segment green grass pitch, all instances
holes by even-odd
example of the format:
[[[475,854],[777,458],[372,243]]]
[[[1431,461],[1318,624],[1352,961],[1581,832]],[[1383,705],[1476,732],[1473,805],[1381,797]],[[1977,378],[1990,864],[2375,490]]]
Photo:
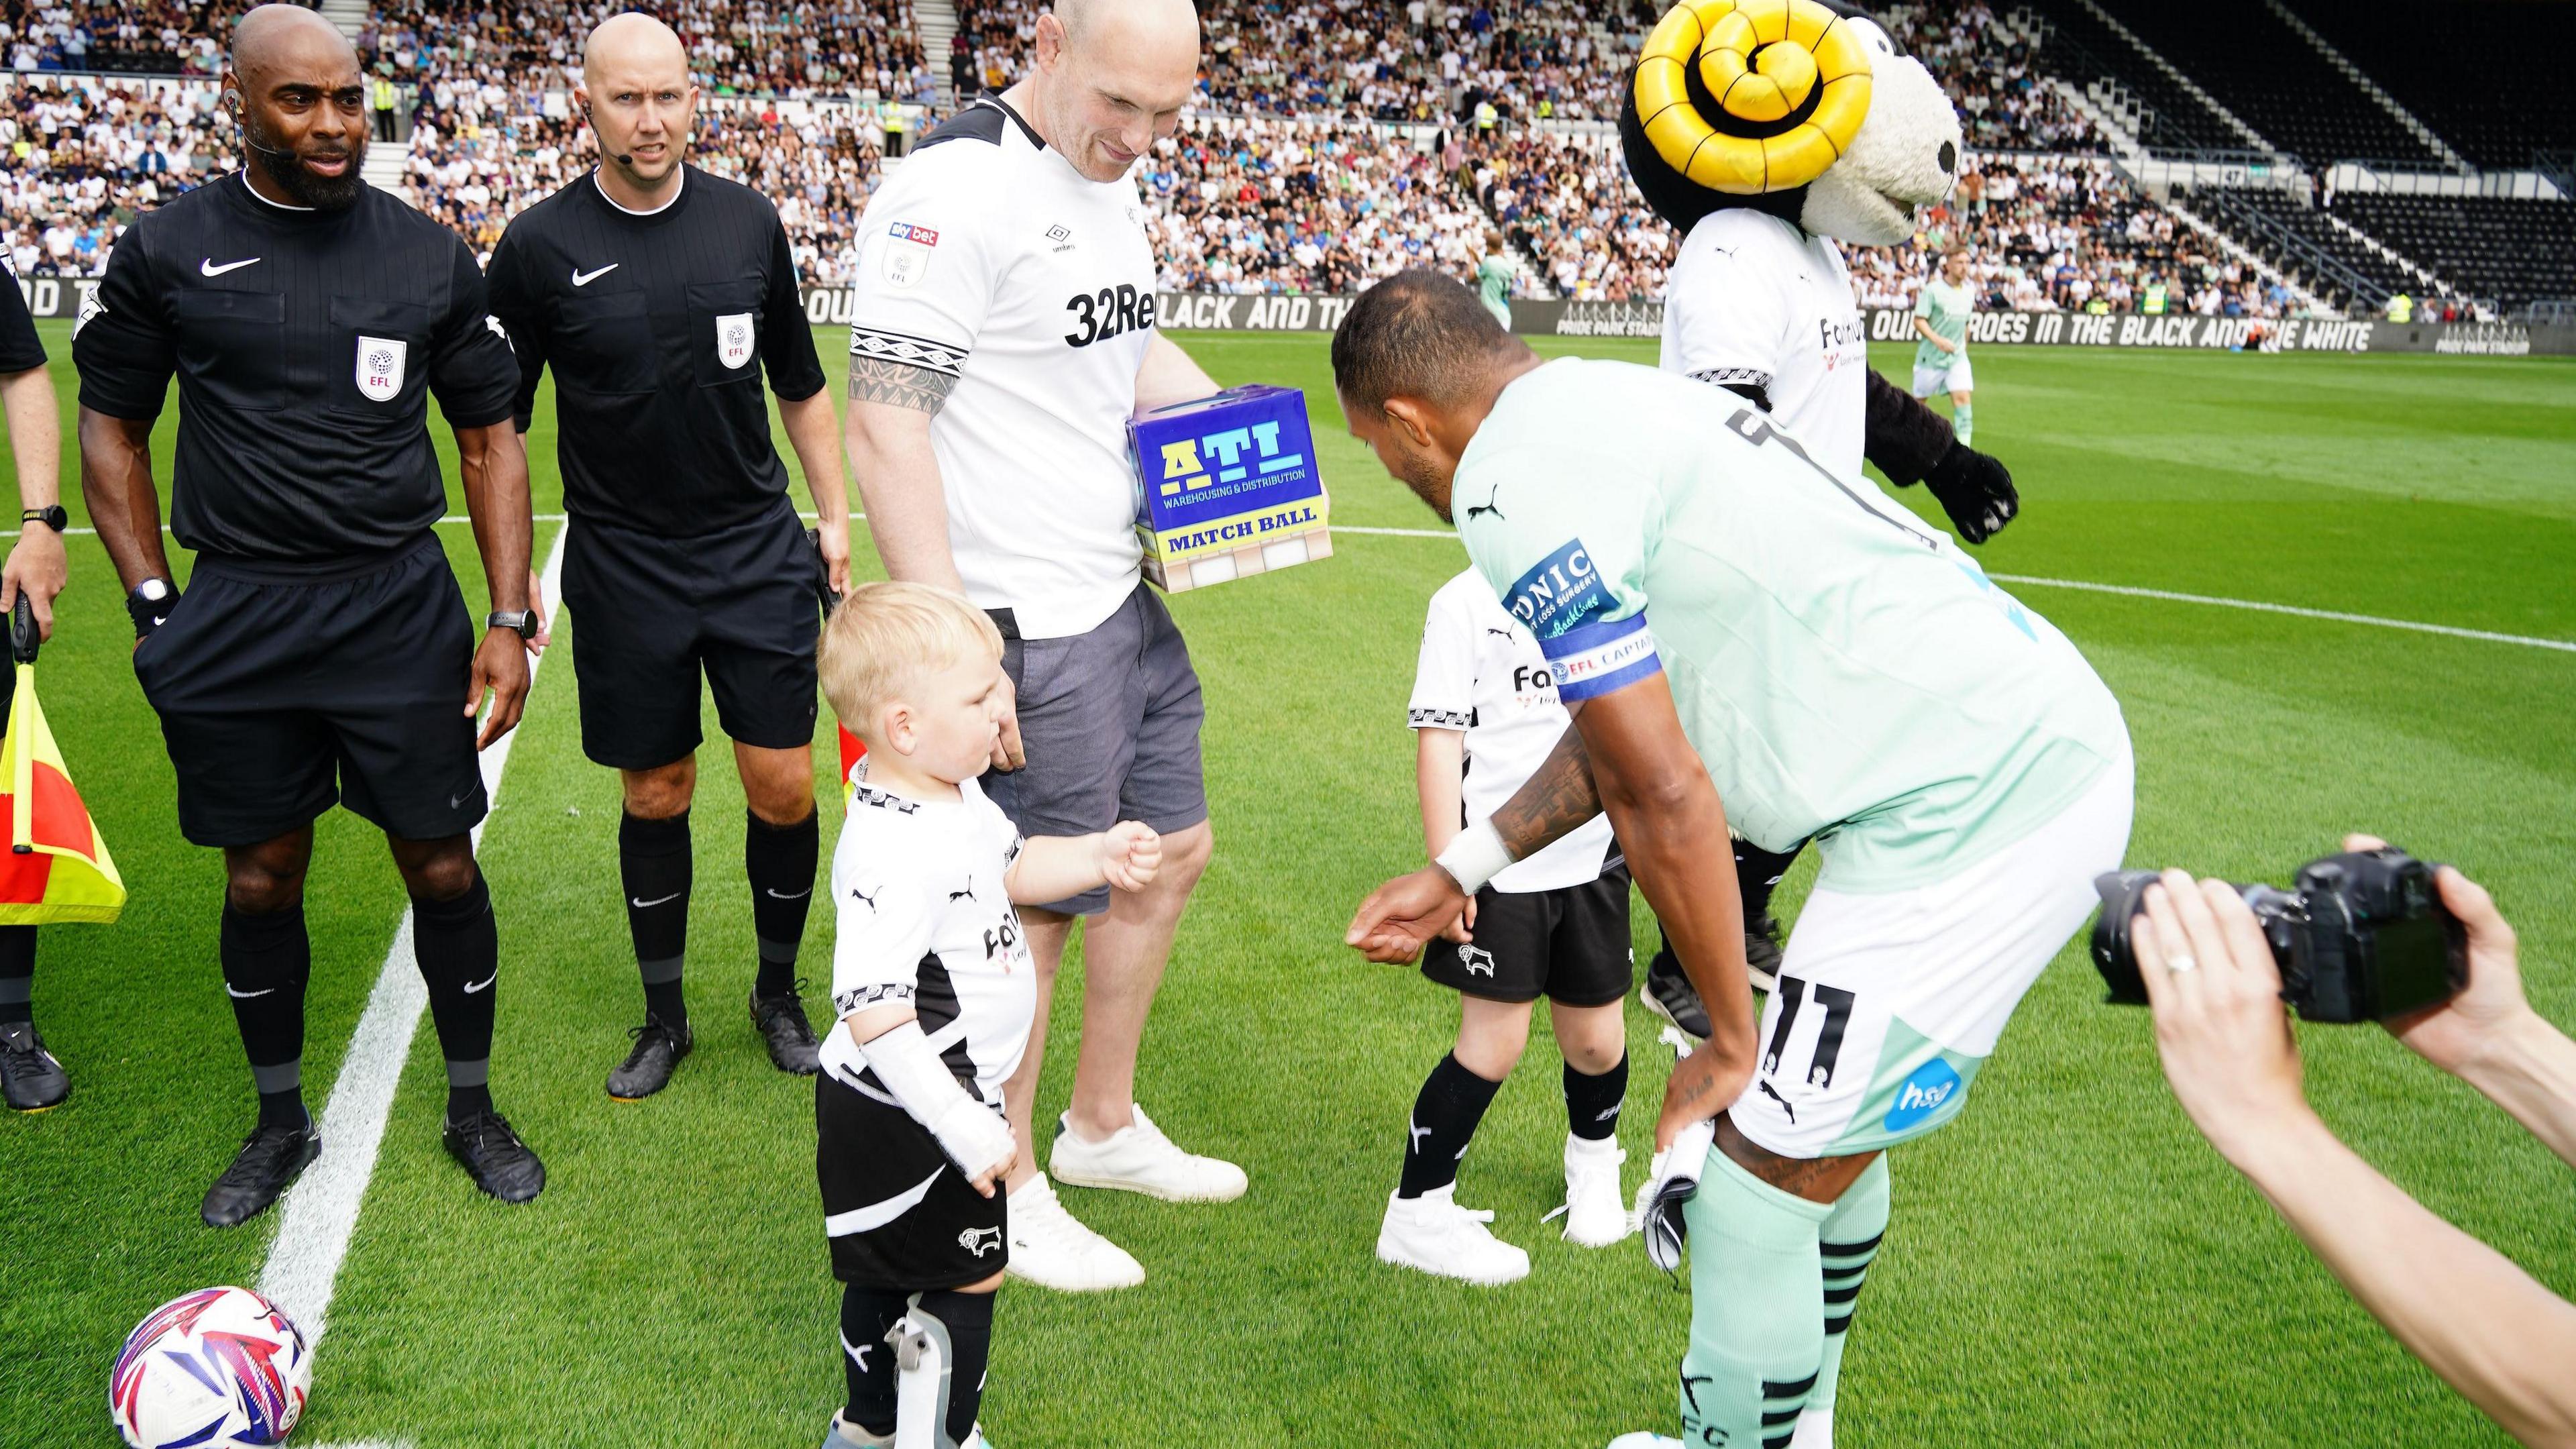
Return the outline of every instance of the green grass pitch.
[[[1410,971],[1367,966],[1337,943],[1357,897],[1420,858],[1403,713],[1424,601],[1464,560],[1452,541],[1345,533],[1331,561],[1175,599],[1208,689],[1207,763],[1220,851],[1183,929],[1142,1070],[1142,1099],[1177,1140],[1245,1163],[1253,1191],[1233,1206],[1183,1207],[1068,1188],[1069,1205],[1146,1263],[1144,1289],[1095,1298],[1006,1290],[986,1423],[998,1445],[1599,1445],[1619,1429],[1669,1426],[1688,1303],[1629,1246],[1586,1253],[1539,1223],[1557,1200],[1561,1107],[1544,1027],[1467,1160],[1461,1192],[1536,1260],[1526,1283],[1492,1292],[1394,1271],[1371,1256],[1412,1091],[1447,1045],[1455,1007]],[[842,1387],[812,1169],[811,1089],[770,1071],[743,1016],[753,946],[739,863],[740,792],[714,753],[699,806],[692,987],[700,1047],[664,1097],[620,1106],[600,1087],[640,1010],[614,874],[617,787],[579,755],[572,670],[559,658],[541,677],[485,843],[505,941],[495,1089],[553,1173],[532,1209],[485,1202],[438,1151],[439,1066],[423,1027],[341,1275],[302,1443],[811,1446]],[[1839,1417],[1846,1446],[2480,1444],[2502,1439],[2380,1333],[2191,1130],[2161,1082],[2143,1014],[2112,1009],[2071,947],[2027,1000],[1962,1120],[1895,1158],[1896,1221],[1856,1326]],[[1992,571],[2188,592],[2576,641],[2576,363],[1994,349],[1980,354],[1982,444],[2015,467],[2026,511],[1983,555]],[[250,1088],[213,958],[220,862],[178,840],[159,730],[131,680],[118,588],[94,539],[77,538],[62,630],[40,671],[50,717],[133,891],[121,925],[48,931],[36,983],[39,1018],[77,1083],[65,1108],[0,1122],[0,1443],[106,1445],[105,1378],[120,1338],[153,1303],[203,1284],[257,1281],[277,1219],[221,1234],[196,1224],[195,1201],[250,1122]],[[2133,861],[2274,880],[2364,826],[2485,879],[2522,929],[2534,996],[2556,1021],[2576,1020],[2576,654],[2186,603],[2021,585],[2014,592],[2076,639],[2124,701],[2141,762]],[[2484,1102],[2369,1029],[2302,1030],[2311,1093],[2333,1125],[2401,1184],[2562,1291],[2576,1291],[2570,1174]],[[391,938],[402,900],[379,839],[344,813],[325,819],[308,902],[315,948],[306,1077],[318,1111]],[[1340,430],[1319,337],[1188,337],[1218,379],[1302,384],[1312,398],[1341,525],[1436,527]],[[1629,1185],[1641,1171],[1668,1053],[1633,1006]],[[1045,1102],[1062,1106],[1079,1026],[1074,988],[1061,994]],[[559,511],[550,427],[531,438],[539,511]],[[76,516],[66,330],[49,323]],[[805,947],[819,1002],[831,921],[818,912]],[[465,529],[446,540],[479,610],[479,570]],[[1652,362],[1652,343],[1591,343],[1581,350]]]

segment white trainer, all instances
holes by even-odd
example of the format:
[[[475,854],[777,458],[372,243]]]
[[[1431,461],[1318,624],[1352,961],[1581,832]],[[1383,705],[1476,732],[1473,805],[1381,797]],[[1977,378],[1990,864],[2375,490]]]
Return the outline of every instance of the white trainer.
[[[1242,1197],[1248,1188],[1248,1177],[1240,1167],[1220,1159],[1188,1153],[1175,1145],[1154,1125],[1141,1106],[1132,1106],[1132,1125],[1098,1142],[1085,1140],[1070,1127],[1069,1114],[1064,1115],[1050,1152],[1049,1170],[1059,1182],[1085,1187],[1131,1191],[1172,1202],[1226,1202]]]
[[[1530,1259],[1523,1249],[1494,1238],[1485,1225],[1493,1220],[1493,1212],[1464,1209],[1454,1202],[1455,1183],[1410,1199],[1391,1195],[1376,1247],[1377,1258],[1386,1263],[1486,1286],[1501,1286],[1527,1277]]]
[[[1620,1186],[1620,1170],[1627,1156],[1614,1139],[1589,1140],[1568,1134],[1563,1161],[1566,1184],[1566,1203],[1546,1216],[1548,1221],[1561,1214],[1567,1220],[1561,1236],[1577,1245],[1594,1248],[1612,1246],[1637,1231],[1637,1221],[1624,1202]]]
[[[1061,1205],[1043,1171],[1009,1194],[1006,1217],[1011,1241],[1006,1273],[1013,1278],[1062,1292],[1092,1292],[1139,1286],[1146,1278],[1141,1264],[1125,1251],[1071,1216]]]

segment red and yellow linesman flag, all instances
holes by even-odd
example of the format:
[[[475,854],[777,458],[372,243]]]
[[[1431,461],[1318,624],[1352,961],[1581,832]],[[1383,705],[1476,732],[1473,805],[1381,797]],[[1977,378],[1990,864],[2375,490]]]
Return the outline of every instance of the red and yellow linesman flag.
[[[36,696],[33,663],[19,662],[5,742],[0,744],[0,786],[10,832],[10,850],[0,857],[0,925],[47,925],[61,923],[109,923],[117,919],[127,894],[110,855],[69,775]]]

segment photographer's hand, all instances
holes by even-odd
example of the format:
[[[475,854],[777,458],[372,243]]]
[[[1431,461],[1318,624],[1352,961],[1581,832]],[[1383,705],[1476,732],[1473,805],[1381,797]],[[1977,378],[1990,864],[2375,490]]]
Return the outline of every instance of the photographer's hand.
[[[2158,1049],[2178,1100],[2215,1147],[2254,1184],[2362,1304],[2417,1357],[2508,1432],[2528,1445],[2576,1446],[2576,1382],[2564,1370],[2576,1357],[2576,1311],[2498,1253],[2425,1210],[2336,1139],[2304,1101],[2297,1054],[2269,945],[2234,887],[2170,871],[2144,894],[2132,938],[2154,1013]]]
[[[2157,1047],[2174,1094],[2192,1120],[2229,1161],[2245,1171],[2286,1133],[2324,1131],[2303,1099],[2300,1063],[2281,994],[2281,980],[2260,925],[2234,888],[2218,880],[2194,883],[2185,872],[2170,870],[2144,893],[2132,940],[2154,1015]]]
[[[2519,970],[2517,937],[2485,889],[2446,865],[2436,882],[2444,904],[2466,927],[2469,972],[2467,988],[2448,1002],[2382,1023],[2398,1040],[2433,1064],[2463,1079],[2500,1106],[2572,1166],[2576,1166],[2576,1044],[2530,1007]],[[2346,850],[2372,850],[2385,846],[2377,837],[2356,834],[2345,838]]]

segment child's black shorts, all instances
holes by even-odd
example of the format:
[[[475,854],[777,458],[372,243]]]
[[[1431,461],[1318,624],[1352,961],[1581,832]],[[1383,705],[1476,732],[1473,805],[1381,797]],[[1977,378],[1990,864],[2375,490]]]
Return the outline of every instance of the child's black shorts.
[[[1007,1262],[1006,1193],[998,1187],[990,1199],[979,1194],[926,1130],[882,1093],[872,1078],[855,1083],[828,1069],[817,1077],[818,1173],[835,1278],[862,1287],[914,1292],[964,1288],[989,1278]]]
[[[1529,1002],[1542,995],[1567,1006],[1597,1006],[1619,1000],[1634,982],[1630,927],[1630,875],[1624,864],[1613,864],[1595,882],[1539,892],[1506,893],[1488,886],[1479,892],[1470,946],[1437,940],[1426,951],[1421,970],[1428,979],[1469,995],[1505,1002]]]

